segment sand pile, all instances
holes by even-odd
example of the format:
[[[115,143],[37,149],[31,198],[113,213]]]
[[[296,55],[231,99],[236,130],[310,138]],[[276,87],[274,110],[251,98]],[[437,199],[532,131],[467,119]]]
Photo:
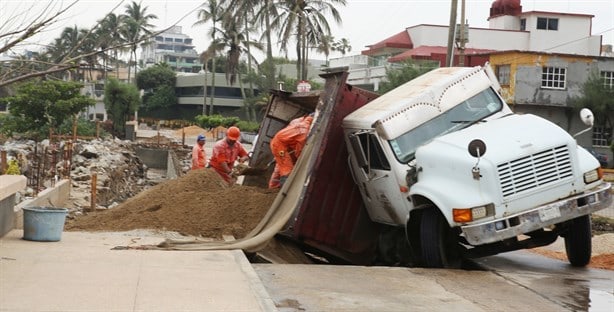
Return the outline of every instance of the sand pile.
[[[189,235],[220,239],[224,235],[232,235],[236,238],[242,238],[254,228],[265,215],[276,196],[276,191],[254,187],[235,185],[229,186],[211,169],[192,170],[177,179],[171,180],[157,185],[140,193],[114,208],[107,210],[91,212],[66,221],[65,231],[124,231],[140,229],[175,231],[185,235]]]

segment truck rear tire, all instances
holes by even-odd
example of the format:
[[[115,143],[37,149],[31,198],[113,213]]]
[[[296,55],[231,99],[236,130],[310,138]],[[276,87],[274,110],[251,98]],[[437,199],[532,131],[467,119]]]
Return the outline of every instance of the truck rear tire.
[[[591,239],[591,219],[589,214],[584,216],[581,216],[569,221],[569,227],[564,237],[566,253],[568,260],[572,266],[579,267],[585,266],[590,262],[592,250]]]
[[[430,205],[423,210],[420,227],[421,246],[423,263],[426,267],[441,268],[460,268],[462,262],[458,237],[449,226],[444,218],[435,206]]]

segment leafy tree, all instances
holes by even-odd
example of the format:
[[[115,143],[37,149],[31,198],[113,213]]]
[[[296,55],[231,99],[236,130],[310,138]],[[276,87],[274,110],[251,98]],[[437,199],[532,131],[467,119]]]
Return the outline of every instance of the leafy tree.
[[[403,62],[400,66],[390,67],[386,69],[386,79],[380,84],[378,92],[379,94],[383,94],[415,78],[438,67],[437,63],[432,61],[424,62],[416,62],[410,59]]]
[[[161,86],[170,86],[174,87],[176,84],[176,74],[168,64],[164,63],[160,63],[143,70],[138,73],[136,77],[137,84],[137,88],[146,90],[155,89]]]
[[[122,83],[114,78],[110,78],[105,86],[105,93],[104,102],[106,110],[110,120],[112,120],[114,134],[120,137],[125,137],[125,123],[130,120],[131,117],[139,106],[140,103],[139,92],[135,85]]]
[[[593,71],[582,87],[582,96],[572,100],[575,107],[579,110],[586,107],[593,111],[595,120],[594,125],[607,129],[614,129],[614,87],[605,84],[604,79],[597,71]],[[606,139],[609,144],[612,144],[613,135],[611,130],[608,137]]]
[[[54,81],[31,82],[21,85],[17,88],[15,96],[0,98],[0,104],[7,104],[11,115],[15,117],[13,121],[9,123],[12,131],[22,133],[28,133],[32,138],[37,139],[44,136],[48,126],[49,127],[57,128],[66,120],[82,111],[87,107],[95,104],[94,100],[79,93],[83,85],[75,82],[58,81]]]
[[[169,65],[165,63],[157,64],[142,71],[137,74],[137,87],[144,90],[143,103],[144,109],[150,111],[159,108],[164,108],[169,107],[177,103],[177,100],[175,95],[176,73],[171,69]]]
[[[167,108],[177,103],[175,92],[176,78],[176,74],[167,63],[160,63],[143,70],[137,74],[137,87],[144,90],[143,103],[144,108],[149,111],[160,108]]]
[[[177,97],[176,99],[175,88],[172,86],[164,85],[157,88],[152,92],[143,94],[143,105],[145,110],[150,111],[161,108],[167,108],[177,103]]]

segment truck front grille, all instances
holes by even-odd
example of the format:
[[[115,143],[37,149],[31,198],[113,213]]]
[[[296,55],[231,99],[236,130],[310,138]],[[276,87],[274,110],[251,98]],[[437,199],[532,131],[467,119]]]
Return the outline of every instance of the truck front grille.
[[[498,172],[502,187],[502,194],[504,198],[509,196],[536,189],[556,182],[562,179],[568,178],[573,176],[571,162],[569,152],[567,146],[563,145],[498,165]]]

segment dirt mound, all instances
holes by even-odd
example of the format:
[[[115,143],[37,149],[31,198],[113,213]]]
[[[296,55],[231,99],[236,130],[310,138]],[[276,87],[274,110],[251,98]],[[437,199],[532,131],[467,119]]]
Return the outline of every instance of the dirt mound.
[[[139,229],[175,231],[185,235],[200,236],[210,238],[221,239],[222,235],[232,235],[236,238],[242,238],[254,228],[265,215],[276,196],[276,191],[260,188],[236,185],[228,186],[211,168],[191,171],[177,179],[171,180],[157,185],[140,193],[114,208],[107,210],[93,212],[67,220],[65,231],[125,231]]]
[[[175,135],[179,137],[181,137],[184,132],[186,136],[196,136],[200,134],[204,134],[208,131],[200,127],[194,125],[186,127],[182,128],[175,131]]]

